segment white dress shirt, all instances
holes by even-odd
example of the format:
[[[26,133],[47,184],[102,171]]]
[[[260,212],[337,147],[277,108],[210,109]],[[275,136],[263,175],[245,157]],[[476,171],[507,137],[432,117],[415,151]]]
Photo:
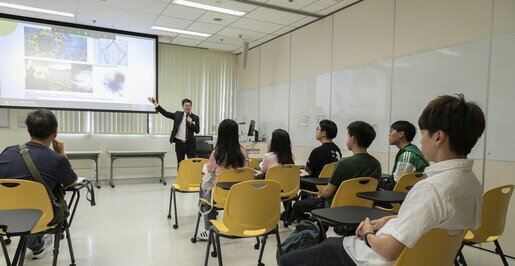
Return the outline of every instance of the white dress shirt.
[[[187,113],[184,113],[183,118],[180,125],[177,133],[175,137],[176,138],[182,141],[186,141],[186,121]]]

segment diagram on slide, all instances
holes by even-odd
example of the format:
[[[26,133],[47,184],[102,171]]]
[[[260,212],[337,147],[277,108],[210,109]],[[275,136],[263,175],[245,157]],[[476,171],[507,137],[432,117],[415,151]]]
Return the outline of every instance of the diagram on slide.
[[[25,55],[31,57],[36,57],[69,60],[87,62],[87,38],[80,36],[65,34],[48,30],[29,27],[25,27]]]

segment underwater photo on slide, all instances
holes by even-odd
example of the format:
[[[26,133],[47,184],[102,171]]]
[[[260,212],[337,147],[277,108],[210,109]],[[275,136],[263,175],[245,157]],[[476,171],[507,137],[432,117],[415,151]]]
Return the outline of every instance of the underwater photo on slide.
[[[51,59],[58,59],[87,62],[87,38],[80,36],[55,32],[50,30],[28,27],[24,27],[25,39],[25,56],[48,58]]]
[[[109,97],[114,97],[123,98],[125,94],[125,90],[126,80],[127,79],[125,71],[119,68],[101,67],[94,67],[93,70],[95,82],[95,93],[102,94]]]
[[[96,49],[95,50],[97,62],[98,64],[116,66],[128,66],[128,41],[121,39],[97,39],[95,45]]]
[[[26,89],[31,90],[49,90],[49,69],[48,62],[44,61],[32,60],[26,60],[25,68],[26,72],[25,79],[25,84]]]
[[[71,69],[71,73],[72,91],[79,92],[92,93],[93,80],[92,67],[91,65],[76,64],[72,64]]]

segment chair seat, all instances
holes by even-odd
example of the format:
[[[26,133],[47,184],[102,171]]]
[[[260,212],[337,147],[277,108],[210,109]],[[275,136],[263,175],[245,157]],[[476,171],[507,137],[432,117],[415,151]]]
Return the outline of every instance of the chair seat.
[[[174,183],[176,184],[172,184],[172,187],[176,190],[182,192],[199,192],[200,188],[199,186],[193,187],[182,187],[178,184]]]
[[[245,230],[242,234],[238,234],[235,232],[230,232],[229,228],[223,223],[223,220],[210,220],[211,224],[217,229],[219,233],[226,235],[236,236],[241,237],[255,237],[260,236],[266,233],[266,228],[254,230]]]
[[[464,238],[465,243],[466,242],[475,243],[492,242],[498,239],[501,236],[490,236],[485,240],[484,241],[480,240],[476,240],[474,239],[475,237],[474,233],[472,231],[468,231]]]

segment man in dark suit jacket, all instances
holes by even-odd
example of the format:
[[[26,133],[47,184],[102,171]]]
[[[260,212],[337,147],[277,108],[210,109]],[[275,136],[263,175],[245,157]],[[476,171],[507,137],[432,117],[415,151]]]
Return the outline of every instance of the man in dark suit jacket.
[[[199,117],[191,112],[192,104],[191,100],[187,99],[183,99],[182,103],[183,111],[169,112],[160,106],[155,98],[149,97],[149,101],[155,105],[157,111],[164,116],[173,120],[174,122],[170,138],[170,143],[175,143],[175,149],[177,157],[178,167],[181,161],[185,159],[186,154],[188,158],[192,158],[196,157],[196,143],[194,139],[194,133],[199,133],[200,128],[199,121]]]

